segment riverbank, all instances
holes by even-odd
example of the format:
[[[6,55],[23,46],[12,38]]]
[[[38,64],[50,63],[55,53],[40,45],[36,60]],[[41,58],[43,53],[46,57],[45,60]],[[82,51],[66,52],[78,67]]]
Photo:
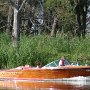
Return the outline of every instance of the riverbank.
[[[46,35],[42,35],[41,37],[41,35],[32,37],[33,36],[21,36],[20,45],[21,46],[17,49],[13,48],[12,45],[10,38],[6,35],[5,34],[1,34],[0,37],[0,66],[1,66],[0,68],[11,68],[23,65],[28,64],[32,66],[35,66],[35,62],[39,61],[42,62],[42,65],[46,65],[45,64],[57,59],[58,59],[62,56],[65,56],[66,59],[71,61],[72,62],[79,61],[81,65],[82,64],[83,64],[87,63],[89,66],[90,62],[90,36],[87,36],[86,39],[81,39],[81,40],[76,37],[70,37],[58,35],[55,39],[55,37],[51,37]]]

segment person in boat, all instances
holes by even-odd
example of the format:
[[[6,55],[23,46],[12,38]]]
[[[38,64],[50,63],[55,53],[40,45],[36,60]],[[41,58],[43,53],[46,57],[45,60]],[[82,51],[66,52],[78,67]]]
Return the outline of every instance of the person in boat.
[[[30,69],[32,67],[30,65],[26,64],[25,66],[21,66],[14,68],[20,70],[26,69]]]
[[[25,66],[24,65],[22,69],[27,69],[27,70],[31,68],[31,66],[27,64]]]
[[[35,63],[36,64],[36,68],[41,68],[41,62],[37,60]]]
[[[59,62],[59,66],[65,66],[65,62],[64,64],[65,61],[64,56],[62,56]]]

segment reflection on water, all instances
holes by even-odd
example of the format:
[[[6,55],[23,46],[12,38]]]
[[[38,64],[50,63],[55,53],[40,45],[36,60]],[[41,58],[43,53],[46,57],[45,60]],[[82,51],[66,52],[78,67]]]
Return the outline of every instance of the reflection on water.
[[[77,78],[67,79],[69,80],[64,79],[60,80],[56,80],[48,81],[50,80],[40,81],[17,81],[3,80],[0,81],[0,90],[90,90],[90,78],[86,78],[78,77]]]

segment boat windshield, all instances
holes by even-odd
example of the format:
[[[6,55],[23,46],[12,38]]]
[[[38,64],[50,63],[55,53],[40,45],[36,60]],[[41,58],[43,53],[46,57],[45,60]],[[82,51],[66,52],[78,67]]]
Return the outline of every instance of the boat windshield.
[[[42,68],[47,67],[57,67],[59,65],[59,61],[61,60],[56,60],[52,62],[42,67]],[[66,64],[64,65],[70,65],[70,64],[66,59],[64,63]]]

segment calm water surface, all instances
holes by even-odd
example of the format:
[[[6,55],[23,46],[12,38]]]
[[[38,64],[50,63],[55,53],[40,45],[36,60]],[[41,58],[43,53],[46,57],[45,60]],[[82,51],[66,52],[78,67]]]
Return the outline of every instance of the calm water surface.
[[[81,77],[75,77],[77,78],[65,79],[55,80],[49,81],[51,80],[39,81],[16,81],[4,80],[0,80],[0,90],[90,90],[90,78],[88,77],[89,78]]]

